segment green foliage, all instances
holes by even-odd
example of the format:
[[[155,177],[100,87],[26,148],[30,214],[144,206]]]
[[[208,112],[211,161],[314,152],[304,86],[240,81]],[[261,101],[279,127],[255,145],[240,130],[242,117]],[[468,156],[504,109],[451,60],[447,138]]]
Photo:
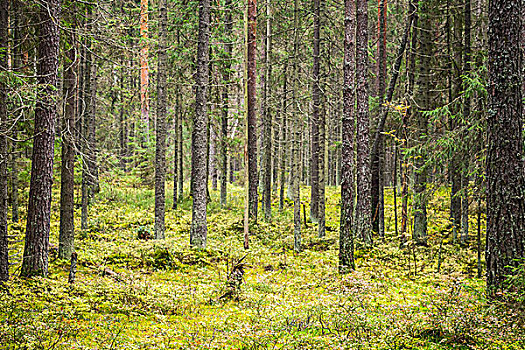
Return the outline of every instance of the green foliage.
[[[179,210],[166,212],[166,240],[138,240],[137,235],[140,230],[149,231],[153,224],[153,192],[142,187],[140,177],[110,173],[102,178],[101,190],[90,210],[90,229],[77,233],[76,250],[79,256],[76,284],[67,285],[69,262],[58,260],[51,261],[49,278],[27,280],[14,277],[0,293],[0,342],[8,348],[49,349],[110,349],[143,348],[188,349],[333,349],[520,349],[524,347],[522,329],[512,326],[521,318],[507,308],[488,303],[484,298],[484,282],[474,277],[475,249],[458,247],[451,242],[443,243],[441,273],[436,272],[438,243],[448,238],[448,190],[437,189],[429,204],[429,247],[418,247],[409,240],[406,246],[399,248],[399,239],[394,234],[392,190],[386,189],[386,235],[384,243],[377,239],[373,247],[356,246],[357,271],[344,276],[337,273],[339,196],[337,188],[327,188],[327,237],[319,240],[315,224],[303,225],[304,251],[300,254],[293,254],[292,206],[286,206],[282,214],[278,212],[278,198],[272,198],[273,220],[252,225],[250,229],[251,250],[243,250],[243,189],[235,186],[229,187],[228,208],[218,206],[218,192],[211,191],[212,202],[209,206],[209,247],[205,250],[194,250],[189,245],[189,228],[191,221],[191,201],[185,198]],[[227,293],[233,266],[244,256],[242,282],[237,281],[235,298],[220,298]],[[51,244],[56,245],[58,234],[58,213],[53,213]],[[302,201],[308,206],[309,189],[301,188]]]

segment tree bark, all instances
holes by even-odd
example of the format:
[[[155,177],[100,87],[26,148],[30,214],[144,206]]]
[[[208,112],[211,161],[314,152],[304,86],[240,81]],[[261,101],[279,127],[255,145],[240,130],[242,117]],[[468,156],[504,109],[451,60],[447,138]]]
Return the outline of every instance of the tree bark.
[[[196,93],[192,143],[192,154],[193,158],[192,165],[192,180],[193,184],[192,189],[193,204],[192,215],[192,223],[190,235],[190,244],[195,247],[202,249],[206,248],[207,236],[207,211],[206,213],[207,202],[206,164],[207,158],[207,134],[208,124],[207,107],[208,95],[206,86],[209,80],[209,44],[210,22],[210,0],[199,0],[199,28],[197,58],[197,70],[195,76],[195,89]]]
[[[143,134],[142,136],[143,140],[149,140],[149,70],[148,57],[149,53],[148,38],[148,27],[149,23],[148,16],[149,6],[148,4],[149,0],[140,0],[140,33],[141,39],[140,44],[141,48],[140,53],[140,90],[141,112],[141,127],[140,129]]]
[[[382,173],[384,166],[384,144],[382,130],[377,130],[379,139],[379,148],[371,153],[371,182],[372,208],[373,212],[372,229],[382,237],[384,236],[384,231],[380,228],[384,226],[384,206],[382,192],[383,192]],[[386,84],[386,39],[387,17],[387,0],[378,0],[378,19],[377,74],[377,89],[379,118],[381,118],[383,109],[383,104],[385,100]]]
[[[300,207],[301,207],[300,198],[300,145],[301,139],[300,116],[297,99],[298,87],[298,56],[299,34],[299,5],[298,0],[294,0],[294,45],[293,78],[293,88],[294,118],[293,133],[294,141],[292,149],[292,178],[294,211],[294,251],[297,253],[301,252],[302,248],[302,242]]]
[[[313,78],[312,91],[312,97],[313,103],[312,107],[311,130],[311,159],[310,168],[311,184],[310,217],[313,222],[317,222],[319,218],[319,150],[319,120],[320,98],[320,26],[320,0],[313,0],[313,6],[314,16],[313,20],[314,24],[313,45],[313,70],[312,74]]]
[[[356,0],[356,79],[357,87],[356,91],[357,113],[357,193],[356,216],[356,236],[363,240],[367,244],[372,244],[371,227],[371,217],[372,213],[371,200],[371,180],[369,136],[369,128],[370,126],[368,101],[369,95],[367,78],[368,74],[368,15],[367,2],[364,0]]]
[[[345,0],[344,6],[345,12],[344,66],[343,105],[342,131],[341,184],[341,205],[340,228],[339,251],[339,271],[343,273],[354,270],[355,266],[353,253],[354,247],[352,227],[354,204],[355,198],[354,183],[355,175],[354,148],[355,126],[355,76],[354,72],[355,66],[355,43],[356,39],[355,24],[355,0]]]
[[[8,215],[8,187],[7,162],[8,158],[7,139],[7,99],[8,89],[6,84],[3,79],[0,82],[0,284],[9,279],[8,236],[7,213]],[[8,17],[9,11],[9,1],[0,1],[0,46],[3,50],[0,53],[0,70],[5,73],[8,69],[8,50],[7,50],[9,39],[8,31],[9,25]]]
[[[257,161],[257,134],[256,129],[257,125],[256,110],[256,39],[257,13],[256,0],[248,0],[247,17],[247,36],[246,40],[247,46],[246,64],[247,68],[247,80],[246,84],[247,94],[246,106],[247,118],[247,130],[248,192],[248,205],[250,218],[255,222],[257,221],[258,199],[258,184]]]
[[[51,189],[53,178],[53,165],[57,88],[59,41],[59,33],[58,22],[60,10],[60,0],[46,0],[41,3],[39,14],[39,34],[37,76],[39,89],[37,93],[37,99],[35,111],[34,139],[28,209],[25,242],[21,275],[27,277],[38,275],[47,277],[48,269],[48,259],[50,224],[51,196]]]
[[[66,104],[63,118],[62,139],[61,183],[60,202],[60,226],[58,254],[59,258],[69,260],[74,249],[74,189],[75,185],[74,180],[75,158],[76,154],[75,149],[75,132],[77,117],[77,72],[78,68],[76,28],[76,5],[74,1],[69,1],[68,16],[68,22],[72,24],[69,29],[68,43],[69,47],[66,53],[66,58],[64,61],[64,97]]]
[[[431,68],[431,56],[432,54],[430,0],[426,0],[420,3],[420,26],[421,30],[420,41],[420,47],[418,77],[418,90],[415,96],[415,103],[417,123],[416,139],[421,147],[426,142],[428,129],[428,117],[424,112],[431,109],[431,92],[433,88],[430,80]],[[418,244],[426,244],[427,236],[427,204],[428,200],[426,191],[427,181],[426,156],[423,150],[420,150],[414,161],[415,168],[414,173],[414,185],[413,208],[414,215],[413,238]]]
[[[265,60],[266,69],[265,73],[263,97],[264,104],[263,113],[263,131],[262,150],[263,154],[262,161],[263,188],[262,199],[262,207],[265,220],[271,220],[271,189],[272,167],[272,145],[271,141],[272,135],[272,120],[270,106],[270,96],[271,90],[270,86],[271,82],[272,66],[271,58],[272,42],[271,0],[266,0],[266,37]]]
[[[519,46],[522,2],[509,0],[493,0],[489,2],[488,89],[489,101],[487,120],[488,147],[487,160],[487,246],[486,250],[487,272],[487,286],[489,294],[493,295],[504,288],[506,276],[513,274],[513,268],[520,264],[519,259],[524,257],[524,231],[525,233],[523,154],[522,119],[523,106],[521,88],[521,58]]]
[[[167,0],[159,0],[159,39],[157,83],[157,105],[156,128],[155,184],[155,239],[165,239],[165,192],[166,170],[166,145],[167,123],[167,88],[166,84],[167,58]]]
[[[224,44],[225,48],[225,53],[223,74],[223,81],[222,100],[223,106],[222,111],[220,140],[221,146],[220,195],[221,206],[225,206],[227,201],[227,179],[228,157],[228,130],[229,108],[229,87],[231,83],[231,63],[233,51],[232,32],[233,28],[232,11],[232,0],[226,0],[225,5],[225,11],[224,22],[226,35],[226,40]]]

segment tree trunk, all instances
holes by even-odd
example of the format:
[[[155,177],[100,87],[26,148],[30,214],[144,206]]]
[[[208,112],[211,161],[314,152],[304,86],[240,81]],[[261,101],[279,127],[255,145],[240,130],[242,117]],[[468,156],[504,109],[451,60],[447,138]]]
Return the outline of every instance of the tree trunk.
[[[263,131],[262,150],[263,154],[262,161],[263,188],[262,199],[262,207],[265,220],[271,220],[271,189],[272,167],[272,146],[271,142],[272,134],[272,120],[270,106],[270,96],[271,90],[270,86],[271,82],[272,66],[271,58],[272,40],[271,0],[266,0],[266,38],[265,59],[266,70],[265,73],[263,97],[264,104],[263,113]]]
[[[178,128],[178,139],[177,137],[178,145],[178,174],[177,179],[178,177],[178,182],[179,200],[183,201],[184,195],[184,187],[183,189],[184,182],[183,159],[183,120],[184,122],[183,115],[182,104],[179,104],[180,108],[179,114],[178,119],[179,117]]]
[[[179,157],[178,153],[179,149],[179,135],[178,131],[180,118],[179,115],[181,107],[180,100],[180,86],[177,95],[175,98],[175,105],[173,121],[174,149],[173,174],[174,174],[173,183],[173,210],[177,210],[178,204],[178,191],[179,179],[178,181],[179,170],[178,165]]]
[[[493,295],[499,291],[506,289],[504,284],[506,276],[514,274],[512,268],[520,263],[519,259],[524,257],[524,240],[525,224],[523,191],[524,193],[522,118],[521,69],[520,48],[518,44],[520,39],[522,2],[509,0],[491,0],[489,4],[488,86],[489,104],[487,111],[488,152],[487,157],[487,248],[486,252],[487,270],[487,286],[489,294]]]
[[[257,148],[257,134],[256,129],[257,125],[256,110],[256,28],[257,24],[256,20],[257,11],[256,4],[256,0],[248,0],[247,15],[247,36],[246,40],[247,46],[246,62],[247,76],[246,83],[247,97],[246,101],[247,127],[248,187],[248,205],[250,218],[255,222],[257,221],[258,197]]]
[[[74,180],[75,158],[75,131],[77,115],[76,105],[77,107],[77,77],[78,59],[76,55],[77,46],[76,31],[76,5],[74,1],[69,1],[68,15],[69,14],[68,22],[72,24],[69,29],[69,45],[64,62],[64,97],[66,104],[63,118],[62,137],[61,187],[60,198],[60,226],[58,254],[59,258],[69,260],[74,249],[74,189],[75,185]]]
[[[356,91],[357,111],[357,194],[356,217],[356,236],[363,240],[367,244],[372,244],[371,227],[371,217],[372,213],[371,202],[371,177],[370,162],[369,131],[370,126],[368,100],[369,96],[367,79],[368,73],[368,17],[367,2],[364,0],[356,0],[356,79],[357,87]]]
[[[141,127],[140,129],[143,134],[142,136],[143,140],[149,140],[149,72],[148,53],[149,49],[148,42],[148,24],[149,26],[148,13],[149,9],[148,0],[140,0],[140,34],[141,38],[140,43],[141,47],[140,54],[140,90],[141,112]]]
[[[192,215],[192,223],[190,235],[190,244],[203,250],[206,246],[207,236],[207,214],[206,210],[207,204],[206,162],[207,156],[207,131],[208,127],[207,104],[208,97],[207,90],[207,84],[209,80],[209,44],[210,22],[210,0],[199,0],[199,28],[197,58],[197,70],[195,76],[195,89],[196,93],[192,143],[192,155],[194,158],[192,162],[192,180],[193,184],[192,189],[193,204]]]
[[[420,42],[420,48],[418,76],[418,90],[415,96],[415,100],[417,123],[416,139],[421,146],[426,141],[428,128],[428,116],[423,112],[431,109],[431,92],[433,88],[430,80],[432,51],[431,32],[431,18],[429,1],[420,2],[420,25],[421,29]],[[427,202],[428,200],[426,191],[427,175],[427,171],[425,163],[426,156],[423,150],[420,150],[414,161],[415,168],[414,173],[414,185],[413,208],[414,216],[413,239],[419,244],[426,244],[427,236]]]
[[[372,198],[371,198],[373,214],[372,229],[382,237],[384,236],[384,230],[380,230],[384,225],[384,206],[382,192],[383,192],[382,173],[384,166],[384,145],[383,136],[380,130],[376,130],[379,134],[379,147],[371,156],[371,173],[372,171],[371,182],[372,187],[371,192]],[[387,0],[378,0],[378,33],[377,56],[377,86],[379,119],[382,117],[383,105],[385,99],[386,85],[386,40],[387,18]]]
[[[166,0],[159,0],[159,44],[158,55],[157,100],[156,133],[155,179],[155,239],[165,239],[165,191],[166,169],[166,145],[167,123],[167,89],[166,85],[167,57],[167,4]]]
[[[59,39],[58,17],[60,12],[60,0],[47,0],[42,2],[39,14],[39,32],[37,77],[39,87],[35,111],[34,139],[28,209],[25,242],[21,275],[27,277],[38,275],[47,277],[48,269],[48,259],[50,224],[51,196],[51,189],[53,178],[53,163],[55,130],[58,65]]]
[[[354,155],[355,119],[354,115],[355,111],[355,44],[356,40],[355,33],[355,0],[345,0],[345,28],[344,51],[344,60],[343,111],[342,126],[341,189],[341,205],[340,228],[339,253],[339,271],[343,273],[354,270],[355,266],[353,253],[354,247],[352,227],[355,194],[354,189],[355,170]]]
[[[313,6],[314,16],[313,20],[314,24],[313,45],[313,70],[312,97],[313,103],[312,107],[311,130],[311,161],[310,166],[311,186],[310,217],[313,222],[317,222],[319,218],[318,209],[319,211],[319,151],[319,120],[320,98],[320,26],[320,0],[313,0]]]
[[[8,196],[7,169],[8,152],[7,145],[7,101],[8,89],[6,84],[3,79],[0,82],[0,284],[9,279],[8,238],[7,216],[8,210],[8,204],[7,200]],[[9,24],[8,17],[9,5],[9,1],[0,1],[0,48],[7,48],[9,40],[8,32]],[[8,51],[3,49],[0,53],[0,68],[3,74],[8,68]]]
[[[283,70],[283,85],[281,115],[281,130],[279,134],[280,136],[280,184],[279,205],[279,209],[281,213],[284,208],[284,196],[286,180],[286,163],[289,146],[288,141],[289,135],[288,137],[287,108],[288,103],[287,98],[288,66],[288,62],[289,56],[285,60]]]
[[[226,57],[224,58],[223,81],[222,100],[223,106],[222,111],[220,140],[221,146],[221,160],[220,183],[220,197],[221,205],[225,207],[227,200],[227,179],[228,157],[228,130],[229,108],[229,87],[231,83],[231,66],[233,50],[232,33],[233,28],[232,11],[232,0],[226,0],[225,5],[225,11],[224,22],[226,35],[226,40],[224,44]]]
[[[294,119],[293,133],[294,141],[292,149],[292,178],[294,210],[294,251],[297,253],[301,252],[302,248],[301,241],[301,224],[300,209],[301,205],[300,200],[300,152],[301,130],[300,126],[301,116],[299,112],[297,97],[298,89],[298,56],[299,34],[299,5],[298,0],[294,0],[294,45],[293,78],[293,98],[294,108],[293,110],[294,114],[293,121]]]
[[[469,200],[468,196],[469,182],[469,151],[468,143],[467,143],[463,145],[463,169],[462,184],[463,192],[461,200],[461,227],[461,244],[465,245],[468,241],[469,221]],[[465,42],[464,46],[463,75],[470,75],[471,66],[470,62],[471,58],[471,4],[470,0],[465,0],[464,17],[464,23],[465,27],[464,32]],[[468,127],[471,108],[471,99],[468,94],[464,96],[463,115],[463,119]],[[467,142],[468,142],[468,130],[463,133]]]

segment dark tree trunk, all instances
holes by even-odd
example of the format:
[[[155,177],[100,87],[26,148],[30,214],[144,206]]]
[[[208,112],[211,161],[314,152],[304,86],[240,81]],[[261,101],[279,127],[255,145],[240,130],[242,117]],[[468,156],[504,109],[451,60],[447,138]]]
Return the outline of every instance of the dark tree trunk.
[[[521,59],[519,43],[520,39],[522,2],[509,0],[491,0],[489,4],[488,87],[489,103],[487,115],[488,148],[487,159],[487,247],[486,251],[488,292],[492,295],[505,288],[504,282],[507,275],[513,274],[512,267],[519,265],[519,259],[524,257],[524,234],[525,230],[524,203],[523,145],[522,126]]]
[[[59,245],[58,254],[59,258],[69,260],[74,249],[74,185],[75,153],[75,133],[77,114],[76,105],[77,107],[77,77],[78,59],[76,55],[77,45],[76,34],[76,5],[74,1],[70,1],[68,11],[69,16],[68,21],[71,25],[69,29],[69,45],[64,62],[64,98],[66,102],[63,119],[62,136],[61,188],[60,199],[60,222]]]
[[[56,104],[59,44],[59,33],[58,22],[60,10],[60,0],[48,0],[41,3],[39,22],[38,64],[37,68],[38,82],[39,87],[35,112],[34,139],[28,209],[25,242],[21,275],[27,277],[38,275],[47,276],[48,270],[48,259],[50,224],[51,196],[51,189],[53,178],[53,163],[55,131]]]
[[[192,154],[193,158],[192,165],[192,194],[193,200],[192,219],[192,223],[190,235],[190,245],[203,249],[206,247],[207,235],[207,211],[206,213],[207,201],[206,165],[207,159],[207,136],[208,124],[207,107],[208,95],[206,86],[209,80],[209,44],[210,22],[210,0],[199,0],[199,28],[197,58],[197,70],[195,76],[195,89],[196,93],[192,143]]]
[[[159,3],[159,44],[158,55],[157,100],[156,131],[155,175],[155,239],[165,239],[165,192],[166,170],[166,146],[167,124],[167,89],[166,85],[167,57],[167,4],[166,0],[160,0]]]
[[[384,184],[382,182],[382,170],[384,167],[384,143],[381,131],[377,130],[379,139],[379,145],[378,149],[372,152],[371,159],[371,186],[371,197],[373,215],[372,226],[373,231],[378,232],[381,237],[384,236],[384,231],[380,229],[384,224],[384,206],[382,193]],[[378,115],[381,119],[386,89],[386,37],[387,15],[387,0],[379,0],[378,7],[378,29],[377,64],[377,90],[379,107],[378,108],[379,113]]]
[[[247,138],[248,184],[248,201],[249,215],[253,221],[257,221],[258,197],[257,149],[257,134],[256,129],[257,125],[256,110],[256,37],[257,13],[256,0],[248,0],[247,27],[247,58],[247,99],[246,103],[247,115]]]
[[[354,188],[355,171],[354,154],[355,120],[354,114],[355,96],[355,77],[354,73],[355,65],[355,0],[345,0],[345,30],[344,53],[344,74],[343,97],[344,108],[342,122],[342,145],[341,170],[342,174],[341,179],[341,205],[340,228],[339,255],[339,272],[344,273],[355,269],[353,251],[354,247],[352,226],[355,193]]]
[[[371,227],[371,217],[372,213],[371,200],[371,176],[370,163],[369,128],[370,124],[369,117],[369,109],[368,100],[369,96],[367,79],[368,73],[368,17],[367,2],[364,0],[356,0],[356,79],[357,87],[356,91],[357,113],[357,132],[356,136],[357,144],[357,194],[356,217],[356,236],[363,240],[367,244],[372,244]]]
[[[7,200],[8,196],[7,169],[8,152],[7,145],[7,99],[8,89],[6,84],[3,79],[0,82],[0,284],[9,279],[8,238],[7,218],[8,208],[8,204]],[[9,1],[0,1],[0,48],[3,48],[0,52],[0,70],[3,74],[8,68],[8,44],[9,38],[8,33],[9,23],[8,19]]]

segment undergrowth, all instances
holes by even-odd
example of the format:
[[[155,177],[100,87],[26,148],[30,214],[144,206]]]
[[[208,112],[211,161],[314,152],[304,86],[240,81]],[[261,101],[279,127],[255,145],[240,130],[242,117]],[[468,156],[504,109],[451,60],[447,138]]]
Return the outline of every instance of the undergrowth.
[[[250,228],[251,249],[243,250],[243,189],[229,186],[228,207],[220,208],[217,191],[211,191],[212,201],[209,206],[209,225],[208,248],[200,252],[189,247],[189,228],[191,220],[191,199],[182,199],[177,210],[168,210],[166,216],[166,241],[138,239],[153,230],[153,192],[130,177],[114,176],[103,179],[101,192],[90,209],[89,230],[77,230],[78,269],[76,283],[70,286],[67,282],[69,262],[51,257],[49,278],[22,279],[17,277],[22,246],[20,242],[13,249],[13,277],[0,293],[0,347],[7,349],[386,349],[525,349],[522,303],[489,302],[485,298],[483,280],[477,278],[476,244],[463,248],[451,241],[447,209],[448,193],[444,190],[436,191],[429,206],[429,246],[421,247],[409,243],[402,247],[394,231],[393,199],[391,191],[386,190],[385,239],[376,237],[373,248],[356,245],[357,271],[342,276],[337,271],[339,203],[338,188],[327,188],[327,237],[318,239],[316,225],[308,221],[303,229],[303,253],[293,254],[292,203],[287,203],[283,212],[279,214],[277,197],[273,203],[273,218],[271,222],[261,221]],[[242,279],[236,299],[224,297],[233,263],[241,260],[245,255]],[[58,246],[58,204],[54,196],[51,244]],[[12,223],[9,230],[22,237],[25,230],[22,223]],[[308,205],[309,192],[306,187],[302,192],[304,204]],[[470,227],[477,227],[473,217]],[[438,258],[442,264],[437,271]]]

